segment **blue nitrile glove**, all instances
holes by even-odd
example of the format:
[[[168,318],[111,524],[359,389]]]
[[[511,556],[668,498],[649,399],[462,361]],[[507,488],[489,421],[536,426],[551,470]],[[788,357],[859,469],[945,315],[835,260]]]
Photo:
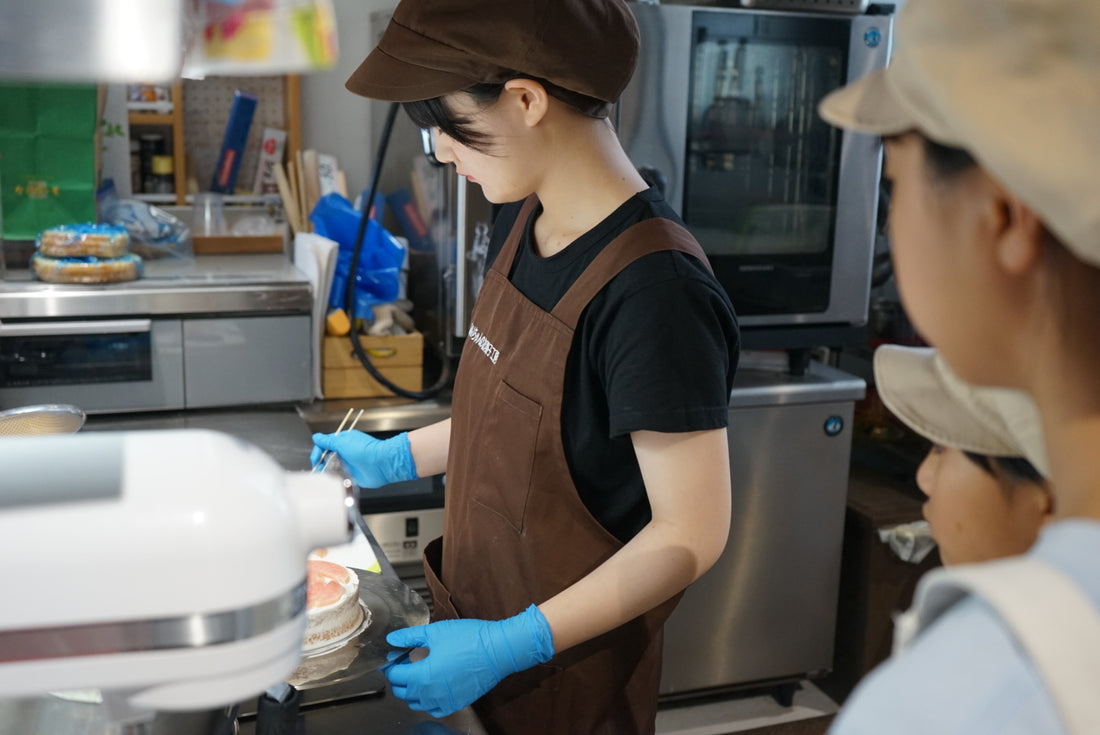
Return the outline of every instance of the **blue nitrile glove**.
[[[317,433],[312,436],[315,446],[310,455],[311,466],[316,466],[324,450],[335,452],[356,483],[363,488],[377,488],[392,483],[418,479],[411,451],[407,432],[382,440],[361,432],[352,430],[334,434]]]
[[[402,629],[390,633],[385,640],[396,647],[425,647],[430,649],[427,657],[412,663],[399,663],[384,669],[394,695],[406,701],[412,710],[424,711],[435,717],[444,717],[471,704],[489,691],[506,676],[548,661],[554,656],[552,636],[548,623],[538,608],[532,604],[522,613],[500,621],[469,619],[450,620]]]

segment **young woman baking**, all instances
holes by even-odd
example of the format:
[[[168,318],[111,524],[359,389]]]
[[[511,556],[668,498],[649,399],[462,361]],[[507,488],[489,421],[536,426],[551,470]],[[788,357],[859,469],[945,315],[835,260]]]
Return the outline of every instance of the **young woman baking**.
[[[435,132],[436,156],[482,187],[487,200],[505,205],[495,222],[489,265],[456,376],[450,420],[382,441],[358,432],[315,436],[316,452],[332,448],[362,487],[447,472],[444,535],[424,551],[437,622],[390,634],[391,645],[428,647],[426,658],[386,669],[392,690],[412,707],[441,716],[473,703],[490,733],[653,733],[655,722],[663,624],[683,589],[711,566],[725,547],[730,515],[730,478],[726,426],[739,342],[736,318],[704,255],[656,189],[648,187],[624,152],[606,115],[632,75],[638,48],[638,29],[623,0],[402,0],[376,48],[346,83],[351,92],[403,104],[416,124]]]

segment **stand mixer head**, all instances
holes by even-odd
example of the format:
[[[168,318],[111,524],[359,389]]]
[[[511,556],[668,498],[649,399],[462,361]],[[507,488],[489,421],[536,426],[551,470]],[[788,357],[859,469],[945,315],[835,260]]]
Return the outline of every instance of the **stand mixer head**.
[[[30,696],[51,691],[96,688],[124,702],[130,713],[212,709],[251,697],[291,675],[299,661],[305,622],[306,556],[311,549],[346,542],[351,532],[349,509],[355,505],[350,483],[329,474],[287,472],[257,447],[216,431],[187,430],[0,438],[0,587],[10,592],[0,611],[0,698]]]

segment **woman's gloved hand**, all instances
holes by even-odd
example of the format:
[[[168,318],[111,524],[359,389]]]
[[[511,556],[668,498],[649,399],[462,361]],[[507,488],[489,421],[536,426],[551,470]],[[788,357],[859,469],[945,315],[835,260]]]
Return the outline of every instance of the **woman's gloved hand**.
[[[384,670],[394,695],[407,702],[411,709],[426,712],[435,717],[443,717],[470,705],[490,690],[506,676],[548,661],[554,656],[552,636],[548,623],[537,607],[532,604],[522,613],[507,619],[496,621],[469,619],[449,620],[393,631],[387,637],[388,644],[399,647],[425,647],[430,649],[426,658],[412,663],[399,663]]]
[[[315,446],[310,454],[311,465],[315,467],[325,449],[336,453],[356,484],[363,488],[376,488],[389,484],[418,478],[412,456],[407,432],[382,440],[359,431],[352,430],[333,434],[316,433],[312,436]]]

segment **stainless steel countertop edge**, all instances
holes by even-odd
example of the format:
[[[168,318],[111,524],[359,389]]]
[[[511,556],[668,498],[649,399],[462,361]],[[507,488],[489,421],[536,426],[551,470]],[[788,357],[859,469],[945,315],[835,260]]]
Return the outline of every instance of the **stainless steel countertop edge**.
[[[16,291],[0,292],[0,319],[26,319],[161,315],[250,313],[261,312],[309,312],[313,305],[308,282],[286,283],[134,288],[119,290],[76,286],[64,287],[50,286]]]
[[[776,370],[753,368],[739,369],[730,395],[729,408],[737,408],[859,400],[866,395],[866,382],[861,378],[815,361],[811,361],[804,376],[796,376]]]
[[[418,401],[398,398],[373,398],[334,400],[323,400],[297,406],[298,414],[312,430],[327,433],[335,432],[349,409],[365,409],[355,428],[365,432],[395,432],[412,430],[433,424],[450,417],[450,396],[442,394],[438,398]]]

